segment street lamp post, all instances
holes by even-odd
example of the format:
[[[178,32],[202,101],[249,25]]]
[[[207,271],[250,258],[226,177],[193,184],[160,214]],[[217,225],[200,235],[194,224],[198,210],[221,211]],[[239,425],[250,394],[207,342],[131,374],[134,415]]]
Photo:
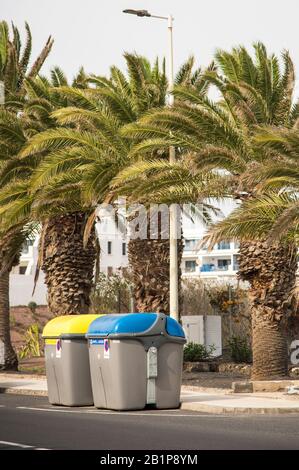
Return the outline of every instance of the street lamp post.
[[[178,255],[177,236],[178,218],[176,205],[170,205],[169,235],[170,241],[169,265],[170,281],[169,285],[170,307],[170,316],[178,321],[179,319],[178,279]],[[159,16],[150,14],[147,10],[137,10],[127,9],[122,12],[142,17],[150,17],[165,20],[168,22],[169,43],[169,63],[168,82],[169,98],[168,102],[169,106],[173,106],[174,102],[174,97],[172,93],[174,82],[173,50],[173,19],[172,15],[166,16]],[[175,149],[172,145],[169,149],[169,159],[170,163],[175,163]]]

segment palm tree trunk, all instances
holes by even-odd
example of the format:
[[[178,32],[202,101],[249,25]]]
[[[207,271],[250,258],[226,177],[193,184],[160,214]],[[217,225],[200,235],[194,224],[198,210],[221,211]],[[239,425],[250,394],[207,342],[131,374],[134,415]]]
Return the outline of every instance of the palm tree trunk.
[[[95,228],[93,227],[89,240],[86,247],[83,246],[83,238],[87,215],[81,212],[53,217],[47,223],[44,229],[45,233],[41,240],[40,248],[42,255],[42,269],[45,273],[45,280],[48,290],[48,301],[49,309],[54,316],[72,314],[83,314],[88,313],[90,304],[90,295],[93,282],[96,253],[95,246]]]
[[[9,273],[10,272],[6,271],[0,275],[0,370],[17,370],[18,366],[18,361],[17,356],[13,348],[11,343],[10,330],[10,321],[9,298]]]
[[[17,370],[18,366],[18,359],[11,342],[10,329],[10,317],[9,294],[9,277],[12,267],[18,264],[20,255],[21,247],[24,239],[22,232],[18,229],[12,228],[6,232],[2,233],[0,239],[0,266],[1,270],[0,275],[0,370]]]
[[[288,375],[288,356],[286,327],[288,317],[291,313],[293,302],[293,290],[295,285],[297,265],[297,250],[295,246],[278,244],[270,245],[264,242],[241,243],[240,252],[239,278],[250,283],[249,294],[251,302],[252,324],[253,366],[252,379],[257,380],[272,379]]]
[[[134,286],[135,305],[138,312],[160,312],[169,314],[169,239],[163,239],[163,232],[161,228],[160,218],[157,230],[158,235],[156,240],[150,237],[150,224],[149,217],[147,214],[147,239],[130,239],[128,246],[128,255]],[[178,264],[179,286],[179,299],[181,299],[181,290],[180,286],[181,272],[181,263],[183,248],[183,242],[180,238],[178,241]],[[155,230],[152,227],[151,234]]]
[[[252,378],[256,380],[260,380],[278,377],[285,377],[288,373],[288,355],[287,340],[284,326],[279,322],[273,321],[268,315],[272,313],[265,314],[266,309],[265,305],[260,307],[253,308],[252,314],[253,342],[252,340],[253,352],[253,369]]]

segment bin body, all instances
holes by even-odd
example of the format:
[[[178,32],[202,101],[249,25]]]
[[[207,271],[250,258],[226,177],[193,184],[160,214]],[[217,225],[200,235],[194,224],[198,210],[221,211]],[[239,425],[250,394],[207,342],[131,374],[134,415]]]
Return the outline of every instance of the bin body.
[[[43,333],[43,337],[45,340],[45,356],[49,403],[53,404],[69,406],[79,406],[92,405],[93,401],[91,383],[88,347],[85,336],[89,324],[100,315],[68,315],[61,317],[57,317],[51,320],[45,327]]]
[[[95,344],[90,339],[89,350],[92,386],[94,405],[98,408],[105,408],[118,410],[143,409],[146,404],[146,385],[147,381],[146,372],[146,353],[143,346],[139,341],[133,340],[109,340],[109,350],[110,358],[104,357],[104,345]]]
[[[180,406],[180,397],[182,377],[183,361],[183,344],[167,342],[160,347],[158,355],[158,374],[156,388],[156,407],[160,409],[177,408]]]
[[[122,410],[144,409],[147,404],[153,404],[158,408],[177,408],[180,403],[180,395],[183,355],[184,334],[179,324],[173,336],[167,332],[167,323],[175,321],[162,314],[144,313],[145,314],[108,315],[91,323],[87,335],[89,342],[89,351],[93,397],[95,407]]]

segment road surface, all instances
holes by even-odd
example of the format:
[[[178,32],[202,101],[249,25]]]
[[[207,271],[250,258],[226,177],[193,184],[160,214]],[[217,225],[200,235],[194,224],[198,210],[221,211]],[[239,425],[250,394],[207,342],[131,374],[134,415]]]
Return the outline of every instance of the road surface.
[[[75,408],[54,407],[48,404],[47,398],[27,396],[2,394],[0,398],[0,449],[87,449],[108,450],[119,449],[123,450],[152,449],[177,450],[190,449],[198,450],[229,449],[299,449],[299,415],[259,416],[249,416],[215,415],[175,410],[168,411],[158,410],[150,410],[134,412],[118,412],[97,410],[91,407]]]

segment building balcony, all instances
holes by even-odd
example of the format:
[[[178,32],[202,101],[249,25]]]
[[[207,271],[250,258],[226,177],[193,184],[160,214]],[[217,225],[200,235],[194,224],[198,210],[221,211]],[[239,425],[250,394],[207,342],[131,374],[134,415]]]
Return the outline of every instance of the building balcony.
[[[231,267],[231,265],[216,266],[212,264],[203,264],[200,268],[200,272],[213,272],[218,271],[216,272],[231,271],[236,271],[235,266]]]
[[[238,267],[237,263],[221,265],[209,263],[210,262],[206,262],[199,266],[189,266],[189,264],[182,267],[182,273],[184,277],[194,277],[209,278],[226,277],[226,276],[230,277],[234,277],[237,273]]]

